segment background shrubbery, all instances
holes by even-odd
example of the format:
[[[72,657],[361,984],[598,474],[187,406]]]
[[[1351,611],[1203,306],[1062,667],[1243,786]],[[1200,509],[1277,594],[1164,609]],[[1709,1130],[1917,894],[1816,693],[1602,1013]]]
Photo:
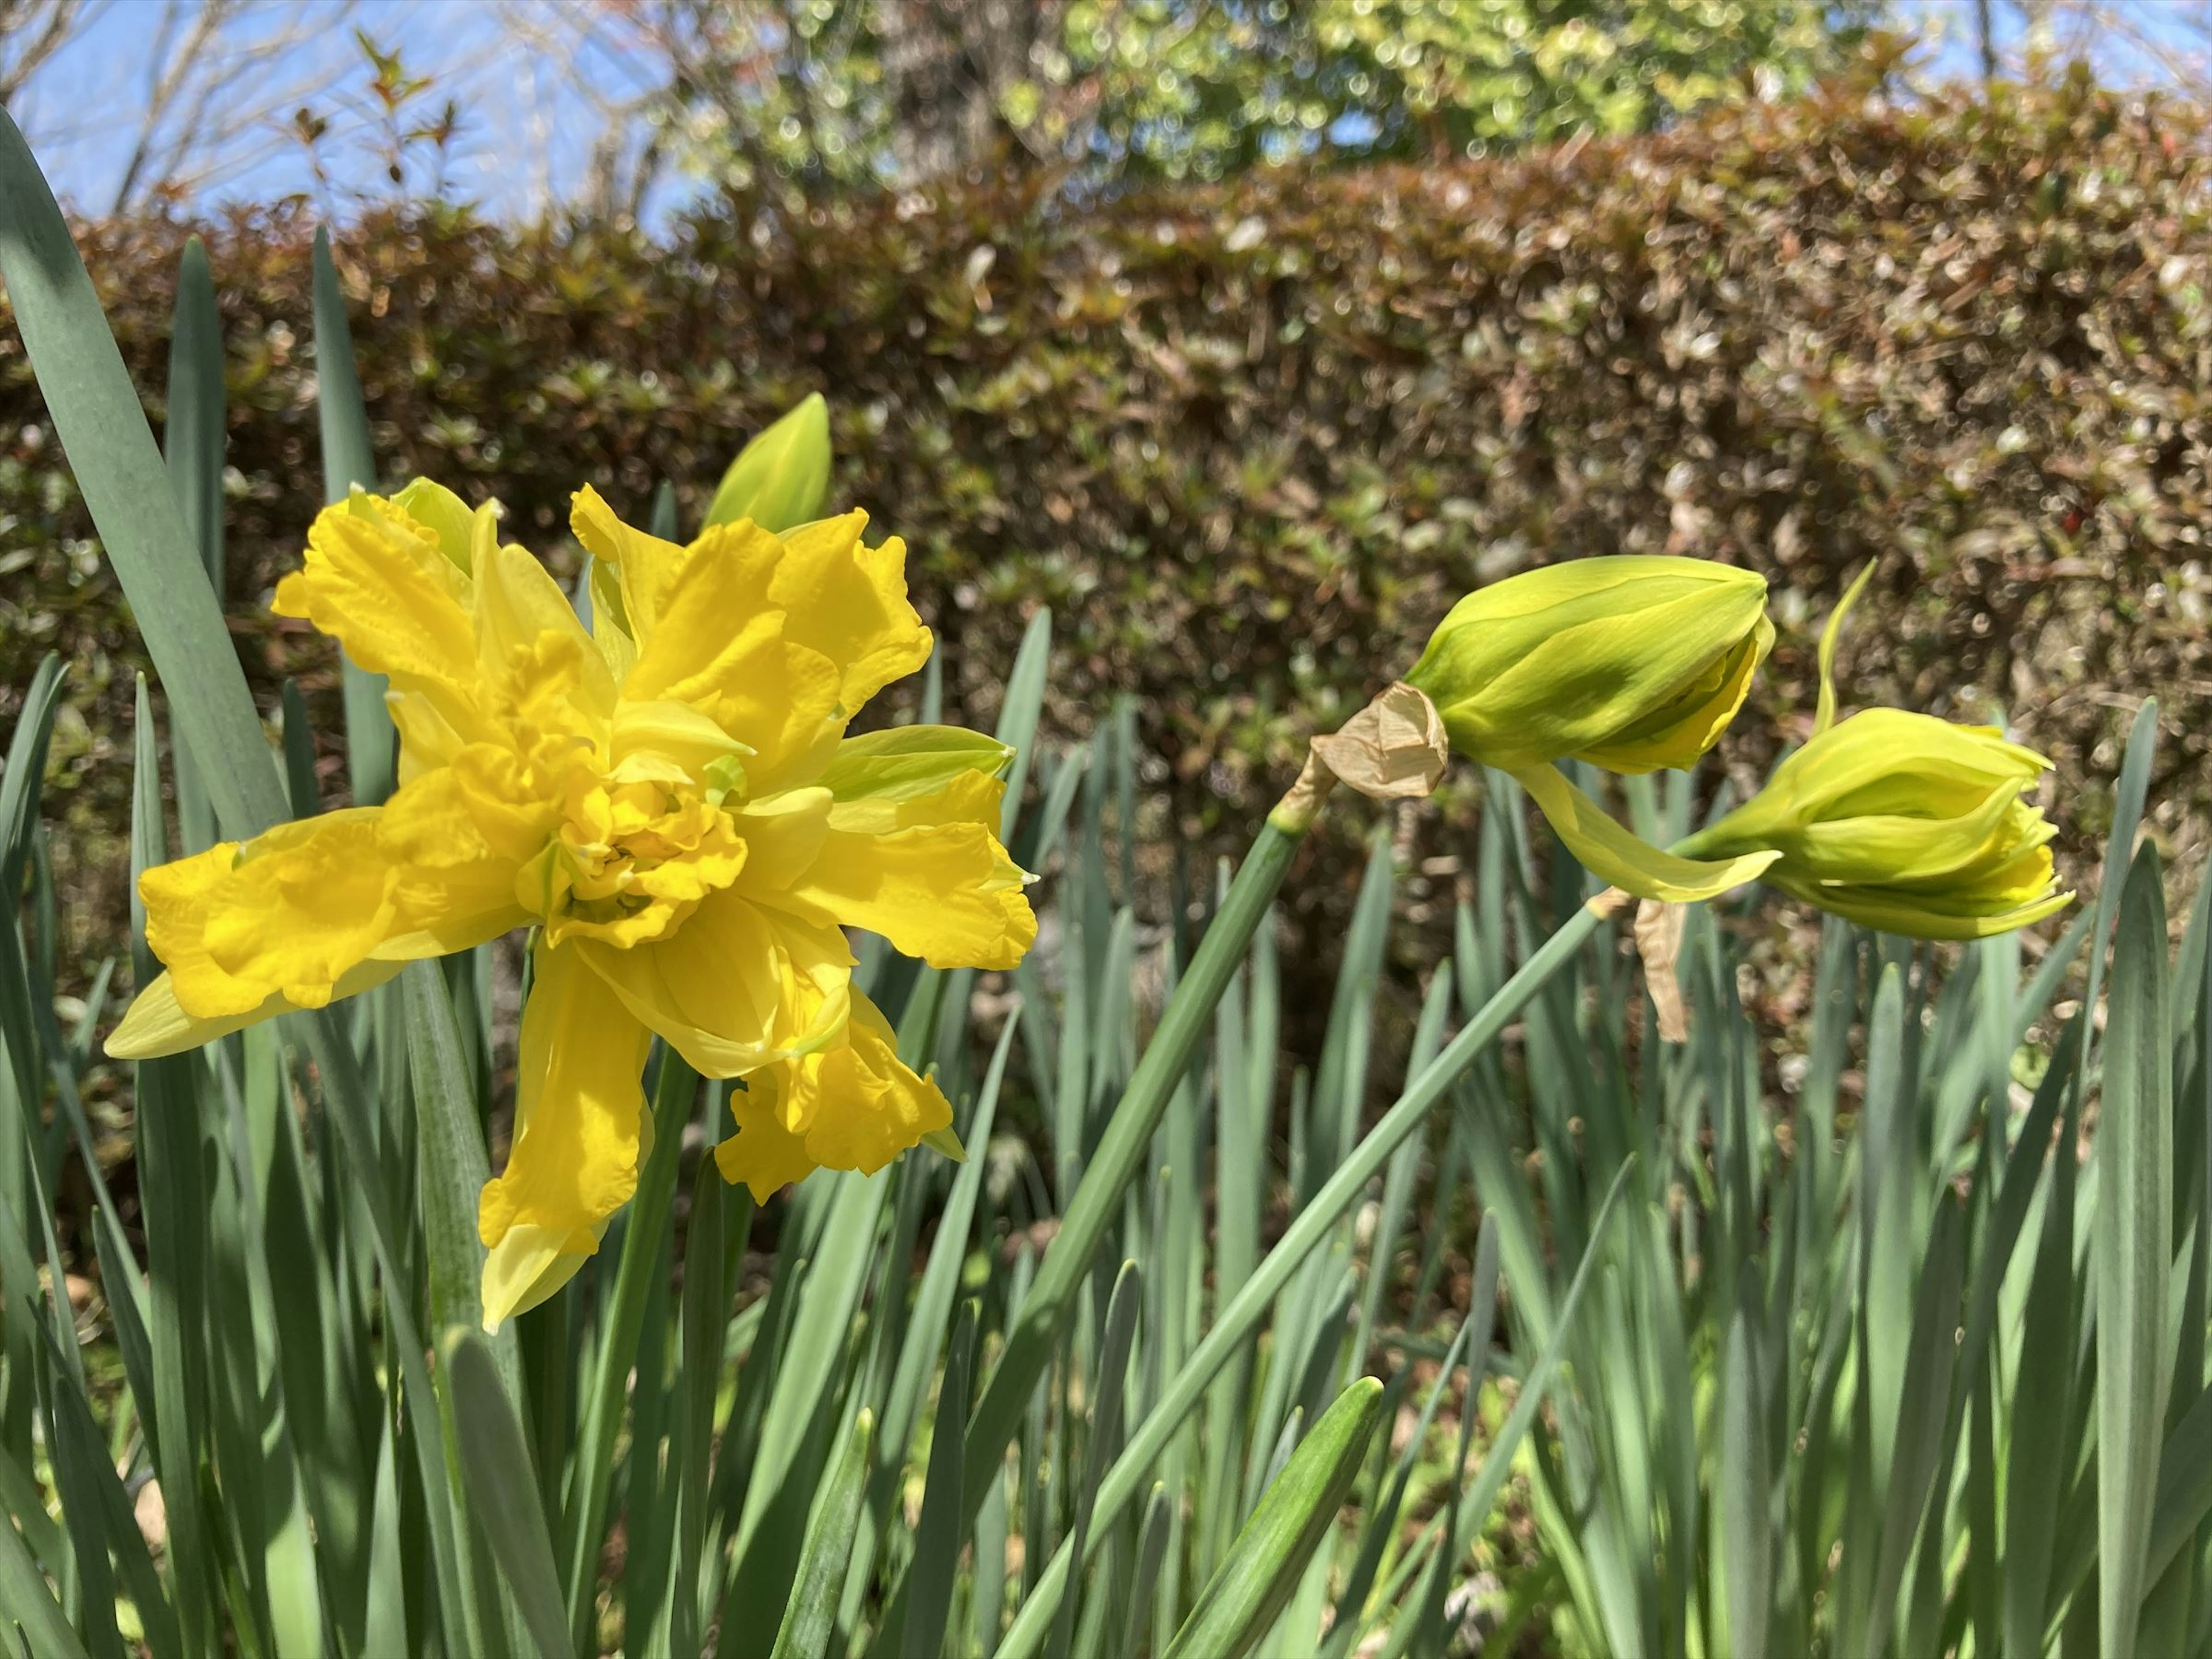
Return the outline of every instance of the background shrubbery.
[[[368,219],[338,239],[379,454],[510,505],[516,537],[561,559],[568,491],[589,480],[639,515],[665,477],[696,513],[738,439],[810,389],[831,397],[839,457],[836,491],[910,540],[917,601],[945,639],[950,707],[982,720],[1029,611],[1049,604],[1060,619],[1052,717],[1080,732],[1118,691],[1137,696],[1145,751],[1174,757],[1155,785],[1194,845],[1234,850],[1286,780],[1297,745],[1404,667],[1456,592],[1534,561],[1620,550],[1694,551],[1766,570],[1784,635],[1757,698],[1802,719],[1814,629],[1849,566],[1882,562],[1847,661],[1847,696],[2015,723],[2070,781],[2053,805],[2073,850],[2106,828],[2118,725],[2143,691],[2163,693],[2166,831],[2188,846],[2211,795],[2200,693],[2212,676],[2203,543],[2212,447],[2200,389],[2212,368],[2212,221],[2203,117],[2075,85],[1903,106],[1859,94],[1722,112],[1662,137],[1594,143],[1513,161],[1338,174],[1284,171],[1072,210],[1040,180],[787,211],[741,204],[683,220],[660,240],[590,222],[521,231],[443,212]],[[119,921],[129,697],[139,645],[76,496],[12,329],[0,334],[0,700],[54,647],[74,662],[51,800],[70,830],[54,843],[82,921]],[[262,605],[319,503],[305,217],[280,211],[200,228],[210,239],[231,351],[231,611],[265,708],[292,672],[337,732],[334,663]],[[138,385],[161,386],[181,222],[92,226],[85,247]],[[1741,720],[1731,763],[1759,768],[1791,725]],[[1440,915],[1452,866],[1441,840],[1409,890]],[[1302,888],[1348,905],[1356,863]]]

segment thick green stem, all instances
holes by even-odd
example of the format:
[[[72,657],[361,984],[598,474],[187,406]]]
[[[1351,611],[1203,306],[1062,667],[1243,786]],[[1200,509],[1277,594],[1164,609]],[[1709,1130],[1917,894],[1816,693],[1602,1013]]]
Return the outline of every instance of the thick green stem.
[[[1262,1322],[1304,1258],[1324,1241],[1395,1152],[1417,1129],[1465,1071],[1540,988],[1570,960],[1601,924],[1601,913],[1587,905],[1549,938],[1411,1084],[1302,1212],[1224,1310],[1104,1475],[1097,1495],[1090,1537],[1095,1543],[1111,1535],[1114,1523],[1150,1481],[1152,1468],[1212,1382]],[[1027,1659],[1039,1650],[1066,1584],[1072,1552],[1064,1543],[1023,1607],[995,1659]]]
[[[1107,1128],[1042,1261],[968,1429],[963,1487],[967,1522],[980,1510],[1016,1433],[1036,1384],[1047,1369],[1083,1282],[1122,1206],[1124,1194],[1144,1168],[1152,1139],[1213,1017],[1214,1011],[1274,897],[1313,815],[1279,809],[1266,825],[1228,890],[1110,1118]]]

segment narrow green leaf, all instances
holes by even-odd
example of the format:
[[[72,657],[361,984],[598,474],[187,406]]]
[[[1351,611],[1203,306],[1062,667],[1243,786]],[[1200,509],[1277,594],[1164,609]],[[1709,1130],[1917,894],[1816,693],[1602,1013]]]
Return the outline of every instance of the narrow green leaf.
[[[165,455],[180,510],[193,538],[219,606],[225,600],[223,476],[227,434],[224,350],[215,290],[204,244],[197,235],[188,238],[180,262],[170,356]],[[185,853],[198,853],[218,840],[213,809],[187,747],[176,755],[175,773],[179,826]]]
[[[58,205],[12,118],[0,111],[0,272],[29,358],[80,489],[161,678],[181,736],[191,748],[223,830],[233,836],[248,836],[284,817],[283,797],[234,649],[141,404]]]
[[[14,1632],[26,1659],[88,1659],[85,1650],[71,1629],[37,1564],[15,1527],[0,1516],[0,1617]]]
[[[844,1450],[829,1480],[817,1492],[770,1659],[823,1659],[835,1629],[835,1617],[846,1563],[867,1477],[872,1417],[864,1409],[857,1414],[847,1435]]]
[[[2058,1525],[2073,1470],[2055,1449],[2067,1447],[2075,1412],[2077,1313],[2081,1296],[2076,1284],[2075,1225],[2078,1097],[2069,1079],[2055,1151],[2051,1158],[2049,1187],[2021,1326],[2021,1347],[2006,1457],[2004,1508],[2005,1569],[2002,1593],[2002,1628],[2006,1652],[2039,1653],[2047,1621],[2057,1605],[2052,1585]]]
[[[1480,1468],[1474,1483],[1457,1498],[1456,1531],[1445,1543],[1453,1560],[1463,1557],[1491,1514],[1510,1473],[1520,1443],[1528,1432],[1565,1361],[1583,1299],[1607,1246],[1613,1221],[1637,1165],[1632,1158],[1617,1171],[1590,1224],[1589,1241],[1560,1307],[1559,1322],[1552,1338],[1524,1379],[1507,1422],[1486,1447]]]
[[[331,1009],[284,1017],[284,1024],[301,1036],[321,1081],[326,1121],[337,1130],[350,1190],[357,1198],[374,1261],[386,1285],[410,1282],[377,1150],[380,1108],[362,1074],[358,1057]],[[438,1437],[420,1431],[409,1434],[423,1500],[420,1513],[439,1589],[438,1608],[448,1645],[459,1650],[470,1645],[462,1613],[466,1601],[458,1531]],[[389,1332],[389,1352],[398,1362],[400,1383],[413,1422],[426,1425],[439,1419],[440,1405],[426,1359],[428,1351],[407,1297],[386,1295],[379,1304]]]
[[[781,1605],[793,1579],[806,1512],[820,1468],[831,1455],[839,1411],[836,1381],[843,1364],[851,1322],[877,1259],[877,1238],[891,1173],[881,1170],[872,1177],[849,1171],[799,1196],[818,1206],[824,1229],[800,1299],[793,1304],[787,1346],[779,1357],[773,1388],[763,1410],[757,1452],[748,1476],[735,1540],[729,1606],[739,1623],[762,1617]]]
[[[441,1362],[451,1400],[459,1464],[473,1516],[485,1533],[541,1659],[569,1659],[564,1602],[531,1455],[496,1361],[483,1339],[471,1327],[448,1326],[441,1340]]]
[[[208,1452],[204,1437],[207,1419],[205,1288],[206,1232],[196,1063],[190,1056],[138,1062],[132,1069],[137,1169],[148,1261],[146,1294],[147,1329],[153,1376],[155,1420],[168,1426],[153,1448],[167,1519],[167,1564],[182,1643],[194,1655],[207,1651],[214,1639],[210,1588],[213,1580],[198,1471]],[[157,969],[144,939],[144,919],[136,878],[166,859],[156,730],[145,678],[137,680],[131,825],[131,932],[135,979],[144,985]]]
[[[568,1610],[572,1642],[579,1650],[586,1648],[613,1462],[623,1413],[624,1386],[632,1369],[647,1295],[670,1221],[678,1165],[686,1127],[692,1119],[698,1094],[698,1074],[672,1049],[662,1048],[653,1107],[653,1141],[628,1209],[612,1301],[601,1323],[599,1343],[583,1405],[565,1534]]]
[[[1116,1659],[1141,1659],[1146,1627],[1152,1611],[1170,1540],[1170,1508],[1165,1485],[1155,1484],[1147,1504],[1139,1534],[1136,1563]]]
[[[305,699],[294,678],[287,675],[281,690],[281,737],[286,790],[294,817],[309,817],[320,811],[320,794],[315,768],[314,737]]]
[[[317,379],[316,390],[326,503],[343,502],[356,486],[374,491],[378,486],[375,459],[343,292],[331,254],[327,230],[318,228],[313,249],[313,330]],[[347,657],[342,660],[342,688],[347,737],[349,775],[356,806],[382,802],[392,788],[397,737],[383,700],[388,685],[383,676],[363,672]]]
[[[1142,1278],[1134,1261],[1125,1261],[1115,1279],[1095,1372],[1094,1399],[1078,1487],[1076,1509],[1068,1536],[1073,1558],[1081,1559],[1091,1525],[1099,1478],[1121,1440],[1127,1374],[1142,1301]],[[1079,1597],[1063,1596],[1048,1653],[1051,1659],[1067,1659],[1074,1638]]]
[[[1497,1213],[1486,1212],[1480,1226],[1471,1306],[1425,1396],[1414,1425],[1377,1501],[1363,1506],[1361,1545],[1336,1604],[1336,1613],[1324,1651],[1325,1659],[1344,1659],[1359,1638],[1363,1616],[1387,1550],[1397,1540],[1398,1522],[1418,1461],[1425,1455],[1430,1428],[1457,1367],[1464,1361],[1469,1365],[1463,1400],[1477,1401],[1486,1364],[1497,1303],[1500,1243]],[[1470,1423],[1478,1413],[1467,1412],[1462,1423]]]
[[[1031,750],[1041,712],[1049,662],[1052,619],[1050,611],[1042,608],[1031,616],[1006,681],[994,736],[1013,752],[1001,809],[1000,840],[1011,846],[1019,816],[1025,781],[1032,763]]]
[[[1304,835],[1288,833],[1271,823],[1261,832],[1175,994],[1108,1123],[1085,1177],[1065,1213],[969,1425],[967,1492],[979,1503],[989,1473],[1001,1461],[1035,1385],[1048,1364],[1078,1291],[1122,1205],[1123,1195],[1142,1169],[1153,1135],[1252,934],[1266,914]]]
[[[71,1539],[76,1581],[71,1587],[71,1621],[93,1659],[123,1659],[123,1643],[116,1619],[117,1588],[110,1559],[100,1483],[114,1484],[115,1472],[106,1465],[96,1428],[89,1422],[89,1409],[50,1330],[41,1332],[45,1347],[40,1368],[45,1405],[45,1431],[63,1522]],[[65,1340],[75,1340],[67,1322],[65,1302],[52,1310]]]
[[[1869,1613],[1869,1650],[1883,1651],[1889,1644],[1897,1599],[1931,1492],[1948,1492],[1950,1467],[1937,1462],[1956,1363],[1965,1254],[1965,1221],[1960,1206],[1948,1197],[1940,1204],[1924,1262],[1921,1266],[1911,1337],[1907,1346],[1889,1480],[1881,1493],[1880,1544]]]
[[[732,1291],[724,1279],[725,1234],[743,1240],[753,1212],[749,1189],[726,1186],[711,1155],[700,1159],[687,1225],[680,1323],[679,1421],[671,1455],[676,1460],[677,1510],[674,1586],[669,1630],[669,1651],[675,1659],[694,1659],[700,1650],[700,1590],[702,1554],[710,1522],[708,1503],[715,1400],[722,1373],[724,1339]]]
[[[1748,1284],[1729,1324],[1722,1381],[1723,1425],[1718,1520],[1724,1559],[1729,1653],[1736,1659],[1765,1659],[1771,1609],[1773,1543],[1767,1458],[1766,1393],[1753,1325],[1755,1309]]]
[[[2172,1239],[2172,1080],[2165,910],[2157,851],[2147,843],[2130,866],[2121,902],[2109,999],[2102,1103],[2097,1136],[2098,1193],[2093,1243],[2096,1292],[2100,1642],[2105,1652],[2132,1651],[2139,1608],[2148,1583],[2143,1571],[2159,1474],[2159,1451],[2172,1358],[2166,1334]]]
[[[484,1253],[477,1231],[477,1201],[490,1175],[472,1080],[443,973],[434,961],[410,963],[401,975],[412,1097],[416,1116],[418,1206],[428,1267],[428,1314],[434,1329],[455,1326],[473,1331],[482,1323],[481,1279]],[[490,1347],[510,1400],[520,1401],[520,1379],[510,1323]]]
[[[963,1165],[945,1202],[914,1301],[906,1334],[885,1398],[878,1455],[880,1468],[895,1468],[911,1437],[927,1389],[937,1346],[957,1296],[988,1162],[979,1155]],[[1018,1027],[1027,1017],[1024,1004],[1012,1006],[1002,1028],[968,1126],[969,1136],[980,1148],[989,1145],[1010,1052]],[[964,1420],[969,1395],[964,1389],[957,1397]]]
[[[1329,1530],[1358,1473],[1380,1415],[1383,1384],[1369,1376],[1346,1389],[1305,1437],[1239,1533],[1226,1560],[1206,1586],[1168,1650],[1166,1659],[1238,1659],[1265,1635],[1296,1588],[1309,1559]]]
[[[978,1322],[978,1305],[971,1301],[963,1306],[947,1349],[915,1541],[915,1556],[908,1575],[909,1594],[901,1650],[928,1659],[941,1653],[963,1534],[965,1508],[962,1501],[963,1437]]]
[[[1152,1464],[1313,1249],[1327,1238],[1391,1156],[1536,991],[1566,965],[1599,924],[1597,914],[1584,907],[1530,957],[1406,1091],[1291,1224],[1244,1287],[1217,1314],[1213,1326],[1165,1388],[1100,1485],[1097,1525],[1111,1526],[1149,1477]],[[1066,1583],[1068,1554],[1063,1548],[1037,1582],[1000,1649],[1000,1659],[1024,1659],[1038,1651]],[[1619,1196],[1632,1161],[1618,1173],[1592,1231],[1593,1242],[1569,1297],[1577,1296],[1604,1224]],[[1500,1449],[1511,1455],[1503,1435],[1485,1462],[1482,1482],[1504,1480]],[[1470,1513],[1484,1516],[1495,1497],[1496,1486]],[[1506,1434],[1526,1433],[1517,1405]],[[1541,1391],[1523,1389],[1532,1414]],[[1564,1329],[1571,1310],[1563,1307],[1559,1328]],[[1556,1364],[1556,1342],[1547,1356]],[[971,1446],[970,1473],[978,1466]]]

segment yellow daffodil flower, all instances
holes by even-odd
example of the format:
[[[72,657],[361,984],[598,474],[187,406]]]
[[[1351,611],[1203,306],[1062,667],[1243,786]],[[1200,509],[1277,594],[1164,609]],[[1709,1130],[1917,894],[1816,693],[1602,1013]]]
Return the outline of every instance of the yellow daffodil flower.
[[[2027,797],[2051,762],[1990,727],[1958,725],[1922,714],[1875,708],[1837,721],[1832,665],[1838,629],[1873,568],[1870,564],[1852,586],[1826,628],[1820,652],[1820,690],[1814,736],[1780,765],[1758,795],[1682,845],[1688,855],[1726,857],[1767,848],[1779,854],[1763,878],[1805,902],[1873,929],[1926,939],[1971,939],[2007,932],[2048,916],[2073,896],[2059,890],[2048,845],[2056,830]]]
[[[532,1305],[566,1281],[635,1188],[647,1125],[640,1079],[655,1034],[705,1076],[749,1080],[732,1094],[738,1132],[717,1154],[725,1173],[763,1194],[818,1165],[872,1170],[951,1121],[942,1093],[896,1060],[883,1018],[851,985],[848,927],[872,931],[935,966],[1012,967],[1036,937],[1022,875],[996,837],[1005,747],[963,730],[914,726],[848,738],[846,726],[878,690],[925,662],[931,638],[906,599],[902,543],[865,545],[860,512],[773,532],[748,520],[714,526],[685,547],[631,529],[589,488],[575,496],[571,526],[594,561],[590,631],[534,556],[497,538],[497,514],[420,481],[389,500],[360,492],[317,518],[303,568],[279,584],[275,608],[335,636],[360,666],[386,676],[401,744],[398,788],[383,806],[334,811],[146,872],[148,941],[168,970],[143,991],[107,1047],[120,1058],[171,1054],[287,1010],[316,1008],[387,980],[406,962],[468,948],[526,924],[537,928],[511,1155],[480,1202],[487,1324]]]
[[[1516,776],[1578,860],[1603,879],[1644,897],[1679,902],[1706,898],[1755,877],[1775,855],[1765,851],[1715,860],[1689,859],[1654,849],[1620,825],[1553,764],[1571,758],[1621,774],[1689,766],[1711,747],[1739,709],[1775,635],[1765,612],[1765,580],[1755,573],[1694,558],[1635,555],[1583,558],[1520,574],[1467,595],[1442,622],[1407,681],[1434,702],[1455,750]]]

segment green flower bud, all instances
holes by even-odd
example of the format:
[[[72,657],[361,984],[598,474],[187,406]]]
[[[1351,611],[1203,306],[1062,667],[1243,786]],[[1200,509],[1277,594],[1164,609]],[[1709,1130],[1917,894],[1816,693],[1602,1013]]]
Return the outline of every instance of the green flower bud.
[[[826,404],[819,393],[811,395],[750,441],[728,468],[710,505],[705,521],[707,527],[747,519],[778,535],[822,516],[828,489],[831,455]]]
[[[1580,559],[1517,574],[1462,598],[1437,629],[1408,680],[1436,702],[1454,748],[1477,762],[1516,772],[1571,757],[1622,774],[1687,767],[1712,745],[1738,709],[1775,635],[1765,615],[1765,582],[1758,574],[1699,559],[1633,555]]]

